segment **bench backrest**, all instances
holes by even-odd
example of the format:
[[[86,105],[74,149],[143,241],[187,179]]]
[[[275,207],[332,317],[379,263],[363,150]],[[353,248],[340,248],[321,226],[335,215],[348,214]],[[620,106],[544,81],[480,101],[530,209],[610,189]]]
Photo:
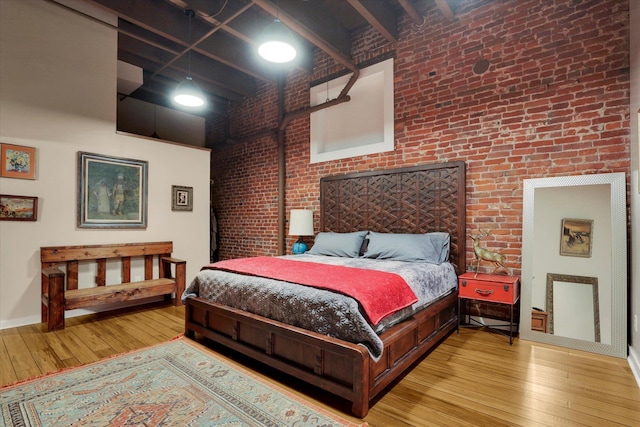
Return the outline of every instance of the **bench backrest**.
[[[130,243],[120,244],[41,247],[41,265],[43,270],[61,263],[66,263],[67,277],[66,289],[78,289],[78,261],[96,260],[97,266],[96,285],[101,286],[106,285],[106,260],[110,258],[120,258],[122,262],[122,283],[131,282],[131,257],[144,257],[145,280],[153,280],[153,260],[155,256],[162,257],[170,257],[173,250],[173,242],[163,242]],[[165,277],[163,262],[159,262],[159,277]]]

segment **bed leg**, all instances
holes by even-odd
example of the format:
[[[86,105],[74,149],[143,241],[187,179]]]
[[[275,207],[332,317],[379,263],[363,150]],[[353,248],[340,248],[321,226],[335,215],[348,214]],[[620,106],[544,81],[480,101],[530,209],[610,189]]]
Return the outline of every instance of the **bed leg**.
[[[369,409],[369,405],[368,401],[364,401],[358,400],[352,402],[352,406],[351,411],[354,416],[360,418],[364,418],[367,414]]]
[[[189,327],[189,322],[191,321],[192,317],[192,306],[189,301],[185,301],[185,329],[184,336],[191,339],[195,339],[195,331],[191,330]],[[181,296],[176,295],[176,298],[181,298]]]

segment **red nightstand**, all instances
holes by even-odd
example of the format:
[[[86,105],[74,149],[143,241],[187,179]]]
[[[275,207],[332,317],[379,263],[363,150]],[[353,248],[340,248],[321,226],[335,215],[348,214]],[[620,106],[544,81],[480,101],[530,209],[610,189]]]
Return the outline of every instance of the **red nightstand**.
[[[514,321],[514,308],[519,299],[520,293],[520,279],[516,276],[495,275],[467,272],[459,276],[459,288],[458,311],[459,315],[458,328],[458,333],[462,321],[461,310],[461,304],[464,299],[466,305],[469,300],[474,300],[485,301],[510,305],[509,343],[512,344]],[[467,313],[468,320],[466,323],[476,322],[478,327],[487,327],[502,333],[505,332],[471,318]]]

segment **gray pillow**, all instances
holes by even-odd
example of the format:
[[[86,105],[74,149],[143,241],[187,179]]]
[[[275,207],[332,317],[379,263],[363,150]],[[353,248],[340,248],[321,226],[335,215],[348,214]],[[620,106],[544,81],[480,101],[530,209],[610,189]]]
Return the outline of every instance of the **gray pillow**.
[[[348,257],[359,257],[360,251],[364,238],[368,232],[366,231],[360,231],[358,232],[344,233],[326,232],[322,232],[318,234],[312,247],[307,253],[309,254]]]
[[[368,258],[372,258],[396,260],[414,262],[427,262],[435,264],[440,264],[448,260],[449,254],[450,237],[448,233],[441,232],[437,232],[422,234],[399,234],[370,232],[368,238],[369,241],[367,249],[363,257]]]

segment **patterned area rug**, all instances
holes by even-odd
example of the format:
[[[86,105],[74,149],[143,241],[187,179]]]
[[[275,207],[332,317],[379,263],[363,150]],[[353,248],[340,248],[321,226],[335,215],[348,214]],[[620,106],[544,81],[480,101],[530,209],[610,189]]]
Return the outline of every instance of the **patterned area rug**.
[[[233,366],[211,353],[204,351],[186,339],[180,339],[153,347],[108,359],[97,363],[52,374],[0,389],[0,425],[5,426],[217,426],[352,426],[358,425],[333,415],[254,375],[248,371]]]

